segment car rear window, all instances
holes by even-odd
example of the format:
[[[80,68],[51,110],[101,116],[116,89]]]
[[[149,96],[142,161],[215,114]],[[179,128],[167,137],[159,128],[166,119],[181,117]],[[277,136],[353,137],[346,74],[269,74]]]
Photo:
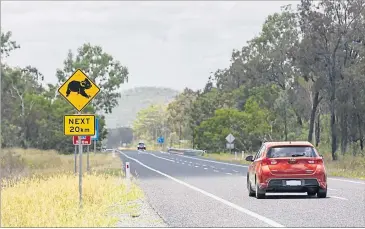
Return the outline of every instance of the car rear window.
[[[267,155],[268,158],[272,158],[289,157],[315,157],[317,156],[315,151],[313,147],[307,146],[280,146],[276,147],[271,147],[268,152]]]

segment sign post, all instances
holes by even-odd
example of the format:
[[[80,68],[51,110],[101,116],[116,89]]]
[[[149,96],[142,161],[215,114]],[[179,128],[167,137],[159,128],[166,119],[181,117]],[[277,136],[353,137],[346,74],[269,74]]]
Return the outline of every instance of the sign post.
[[[100,91],[100,88],[79,69],[78,68],[58,90],[59,94],[65,98],[79,113],[76,115],[64,115],[64,135],[69,136],[78,136],[79,160],[79,205],[82,209],[82,164],[83,144],[81,136],[91,136],[95,135],[95,115],[83,115],[81,112],[96,96]],[[75,166],[76,164],[76,156],[75,158]]]
[[[83,176],[82,171],[82,159],[83,149],[82,142],[79,138],[78,144],[79,142],[79,200],[80,208],[82,208],[82,174]],[[81,114],[81,112],[78,113]]]
[[[76,176],[77,170],[77,147],[75,144],[74,149],[75,147],[74,152],[74,172]]]
[[[96,135],[92,136],[92,140],[95,142],[93,142],[94,144],[94,155],[96,152],[96,146],[99,135],[99,120],[97,117],[95,120],[95,134]]]
[[[234,145],[233,143],[235,139],[235,138],[231,133],[226,137],[226,141],[228,142],[226,146],[229,150],[230,148],[230,150],[232,154],[232,149],[234,149]],[[236,156],[235,157],[236,159]]]

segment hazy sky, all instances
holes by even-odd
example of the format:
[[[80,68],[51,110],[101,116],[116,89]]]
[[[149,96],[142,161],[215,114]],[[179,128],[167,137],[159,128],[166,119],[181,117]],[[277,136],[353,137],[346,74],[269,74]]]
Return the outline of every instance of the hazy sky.
[[[261,29],[262,24],[268,15],[280,11],[280,6],[297,2],[262,1],[192,2],[182,1],[178,2],[170,1],[153,2],[121,1],[106,2],[40,1],[36,2],[26,1],[5,2],[1,1],[1,25],[3,30],[12,30],[14,39],[22,46],[5,61],[12,65],[26,66],[30,64],[38,68],[45,76],[46,82],[56,83],[55,73],[57,68],[62,68],[63,62],[69,49],[74,51],[85,42],[102,46],[105,51],[111,54],[123,64],[129,68],[130,74],[130,81],[121,88],[128,88],[138,86],[163,86],[181,90],[185,87],[196,89],[203,88],[211,72],[228,66],[232,50],[241,48],[250,39],[257,35]]]

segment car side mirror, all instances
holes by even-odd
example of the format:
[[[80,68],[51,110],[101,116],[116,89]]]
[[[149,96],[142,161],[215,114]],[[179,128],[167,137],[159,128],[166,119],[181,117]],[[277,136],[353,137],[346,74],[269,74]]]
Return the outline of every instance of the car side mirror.
[[[251,155],[249,156],[247,156],[245,160],[251,162],[255,161],[253,160],[253,156]]]

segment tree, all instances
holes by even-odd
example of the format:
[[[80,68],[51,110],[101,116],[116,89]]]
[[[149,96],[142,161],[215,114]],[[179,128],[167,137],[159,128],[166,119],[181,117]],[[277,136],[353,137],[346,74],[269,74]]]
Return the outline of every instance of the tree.
[[[350,50],[353,49],[354,44],[364,41],[364,16],[365,2],[361,0],[353,1],[346,1],[336,2],[328,0],[323,0],[316,4],[309,0],[302,0],[299,8],[300,12],[301,29],[305,38],[310,42],[313,51],[312,55],[324,71],[324,82],[328,82],[327,89],[328,93],[331,118],[331,140],[332,156],[333,160],[337,159],[336,149],[337,151],[338,132],[336,119],[336,93],[338,89],[338,83],[344,79],[344,68],[349,67],[346,66],[348,58],[351,54]]]
[[[20,47],[16,42],[11,40],[12,33],[11,32],[11,31],[9,31],[5,33],[1,32],[1,50],[0,48],[1,54],[1,58],[8,57],[10,54],[10,52],[16,49],[20,48]]]
[[[120,62],[116,60],[109,54],[103,51],[101,46],[93,46],[89,43],[87,43],[78,48],[76,56],[75,57],[70,49],[68,55],[64,63],[63,69],[57,69],[57,76],[59,83],[63,83],[72,75],[74,71],[79,68],[99,86],[101,90],[97,97],[92,102],[96,109],[96,111],[103,111],[106,113],[111,113],[113,108],[118,105],[118,98],[120,98],[121,94],[118,90],[120,85],[128,81],[129,73],[127,67],[122,66]]]

